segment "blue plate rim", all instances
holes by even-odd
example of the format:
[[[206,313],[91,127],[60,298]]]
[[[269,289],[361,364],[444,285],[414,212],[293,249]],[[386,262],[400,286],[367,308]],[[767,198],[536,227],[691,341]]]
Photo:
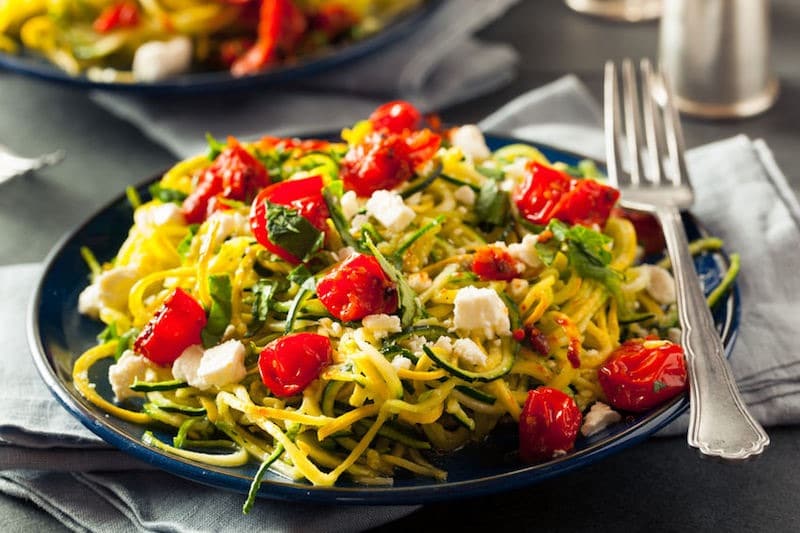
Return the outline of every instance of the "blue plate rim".
[[[600,441],[560,458],[544,463],[519,467],[497,475],[452,482],[432,482],[426,485],[402,487],[317,487],[281,479],[265,479],[257,496],[270,499],[326,503],[341,503],[367,505],[419,504],[473,497],[501,492],[535,484],[582,467],[641,442],[668,424],[689,408],[688,394],[684,394],[651,412],[641,421]],[[56,375],[43,342],[39,321],[39,310],[43,302],[43,290],[56,261],[70,243],[99,216],[125,200],[126,194],[122,193],[98,209],[81,224],[61,238],[44,261],[45,266],[30,300],[27,313],[27,334],[33,360],[39,374],[57,401],[86,427],[106,442],[140,460],[162,470],[192,481],[226,490],[247,493],[251,479],[217,467],[211,467],[173,456],[143,444],[139,437],[130,435],[112,426],[91,412],[92,407]],[[738,283],[734,283],[733,289],[726,298],[722,336],[726,356],[730,357],[738,332],[741,313],[741,300]],[[495,134],[487,134],[487,140],[500,143],[525,142],[547,152],[574,159],[592,159],[580,154],[543,144]],[[689,226],[703,234],[706,230],[692,214],[685,211],[684,216]],[[136,184],[137,190],[151,183],[163,174],[159,173]],[[328,133],[319,135],[311,134],[302,137],[324,138],[332,136]],[[729,258],[722,249],[719,254],[727,266]],[[605,164],[594,161],[602,169]]]
[[[333,47],[317,55],[312,54],[293,63],[244,77],[235,77],[225,71],[187,73],[162,81],[151,83],[100,82],[88,79],[84,74],[72,76],[38,56],[23,49],[22,54],[0,53],[0,68],[38,79],[61,84],[69,87],[154,95],[205,93],[223,90],[241,90],[290,82],[329,70],[337,66],[360,59],[408,36],[414,32],[418,23],[431,14],[443,4],[443,0],[424,0],[422,4],[407,13],[400,15],[380,31],[363,39]]]

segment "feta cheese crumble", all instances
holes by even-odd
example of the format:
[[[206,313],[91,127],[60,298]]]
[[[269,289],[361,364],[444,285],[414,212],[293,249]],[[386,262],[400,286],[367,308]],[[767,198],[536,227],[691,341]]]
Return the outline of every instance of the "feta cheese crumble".
[[[487,355],[480,346],[470,339],[461,338],[456,340],[453,346],[453,351],[460,361],[469,365],[482,366],[486,364],[487,360]]]
[[[372,334],[377,339],[381,339],[387,336],[391,333],[397,333],[402,331],[400,319],[399,317],[393,315],[381,314],[366,315],[362,320],[362,324],[363,328]]]
[[[149,41],[139,46],[135,51],[132,66],[133,76],[137,81],[152,82],[159,81],[181,73],[188,72],[191,66],[192,58],[192,44],[190,38],[183,36],[179,36],[167,41]]]
[[[117,401],[121,401],[127,398],[139,395],[130,388],[135,379],[144,379],[149,365],[148,361],[143,357],[130,350],[126,350],[120,357],[118,361],[110,366],[108,370],[108,378]]]
[[[490,288],[480,288],[472,286],[461,288],[457,293],[454,302],[454,325],[455,329],[481,333],[487,338],[491,339],[496,336],[503,336],[510,335],[510,322],[507,308],[498,294]]]
[[[454,130],[451,134],[451,141],[452,145],[458,147],[464,155],[477,162],[481,161],[490,157],[491,153],[487,145],[483,134],[477,125],[464,125]]]
[[[587,437],[597,433],[609,426],[621,420],[621,415],[602,402],[595,402],[585,416],[581,429],[581,434]]]
[[[245,346],[239,340],[230,340],[204,351],[200,345],[189,346],[173,364],[172,370],[174,378],[185,380],[189,385],[205,391],[214,386],[220,387],[241,381],[246,375],[244,360],[246,352]]]
[[[403,198],[399,195],[386,190],[378,190],[373,193],[366,204],[367,213],[378,221],[387,228],[395,232],[401,232],[412,222],[415,217],[415,212],[403,202]]]
[[[531,234],[526,234],[520,243],[512,243],[508,245],[508,250],[511,256],[516,259],[533,268],[538,268],[542,266],[542,263],[535,246],[538,241],[538,236]]]

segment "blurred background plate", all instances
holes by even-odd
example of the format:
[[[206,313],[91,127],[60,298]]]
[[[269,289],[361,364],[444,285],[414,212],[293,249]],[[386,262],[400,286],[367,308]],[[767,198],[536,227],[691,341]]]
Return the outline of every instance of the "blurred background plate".
[[[109,90],[150,94],[200,93],[252,88],[292,81],[313,75],[368,55],[411,35],[417,27],[441,5],[442,0],[426,0],[413,9],[399,16],[375,34],[360,40],[338,46],[334,46],[300,59],[289,65],[278,66],[253,75],[236,78],[226,71],[193,72],[150,83],[101,82],[90,79],[84,75],[72,76],[55,66],[42,56],[22,49],[19,54],[0,53],[0,67],[25,75],[80,88]]]
[[[46,266],[31,305],[29,319],[29,341],[35,364],[45,383],[63,406],[89,429],[111,445],[165,471],[206,485],[246,493],[258,466],[255,461],[241,467],[231,468],[215,467],[174,456],[143,444],[141,438],[146,428],[114,418],[84,399],[72,384],[72,365],[80,353],[97,344],[96,337],[104,325],[77,312],[78,295],[88,283],[88,270],[79,249],[86,245],[102,263],[113,258],[130,229],[133,211],[124,194],[96,213],[57,246],[46,261]],[[508,424],[497,428],[484,442],[469,445],[453,453],[429,455],[431,462],[448,472],[448,480],[444,482],[398,474],[392,487],[373,487],[356,484],[346,479],[340,480],[335,487],[317,487],[305,482],[293,482],[270,472],[265,476],[259,497],[310,502],[339,502],[353,504],[407,504],[466,498],[505,491],[539,482],[584,467],[645,439],[684,412],[688,406],[687,396],[683,395],[647,413],[626,415],[623,420],[588,438],[579,436],[574,452],[543,464],[527,465],[519,461],[516,424]],[[740,307],[738,288],[735,284],[733,289],[713,310],[714,321],[729,356],[739,327]],[[728,259],[723,250],[696,255],[695,264],[707,294],[718,285],[728,265]],[[106,358],[91,369],[90,376],[103,398],[114,400],[106,375],[111,360]],[[550,161],[576,165],[583,157],[534,143]],[[691,241],[705,234],[699,223],[688,213],[684,217],[688,237]],[[517,140],[487,136],[489,147],[493,150]],[[148,185],[161,176],[156,176],[136,187],[143,200],[149,199]],[[172,435],[156,430],[156,436],[168,442]]]

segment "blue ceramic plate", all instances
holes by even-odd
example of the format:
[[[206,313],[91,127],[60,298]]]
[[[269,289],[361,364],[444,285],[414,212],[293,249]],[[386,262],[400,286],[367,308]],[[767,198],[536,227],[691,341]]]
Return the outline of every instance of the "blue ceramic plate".
[[[397,18],[376,34],[361,40],[329,48],[303,58],[292,64],[276,67],[257,74],[243,77],[234,77],[226,71],[194,72],[151,83],[126,83],[118,82],[106,83],[91,80],[84,75],[72,76],[57,67],[38,54],[24,50],[19,54],[0,53],[0,67],[33,77],[87,89],[98,89],[149,94],[175,94],[202,93],[252,88],[282,83],[314,75],[377,51],[412,33],[417,26],[439,6],[441,0],[426,0],[416,8]]]
[[[132,221],[132,211],[125,197],[121,195],[62,241],[51,254],[31,305],[29,321],[29,337],[36,366],[47,385],[65,408],[92,431],[112,445],[144,461],[173,474],[212,486],[246,493],[257,467],[255,463],[239,468],[212,467],[173,456],[142,444],[143,428],[111,417],[82,398],[72,384],[71,369],[77,356],[95,343],[102,325],[79,314],[77,310],[78,294],[88,283],[88,270],[78,250],[86,245],[103,261],[111,259],[126,236]],[[500,428],[484,443],[469,446],[452,454],[431,456],[431,461],[448,472],[448,481],[443,483],[424,478],[398,476],[392,488],[365,487],[343,481],[334,488],[315,487],[306,483],[292,482],[270,473],[266,477],[259,494],[264,497],[289,500],[375,504],[402,504],[471,497],[533,484],[584,466],[643,440],[675,418],[688,407],[688,397],[682,396],[651,412],[626,418],[621,422],[589,438],[579,437],[573,453],[543,464],[527,466],[518,461],[516,428]],[[740,314],[739,290],[735,288],[714,310],[715,322],[728,354],[735,340]],[[707,291],[712,290],[719,282],[727,264],[725,253],[705,253],[696,258],[696,265]],[[109,359],[105,365],[97,364],[93,369],[99,392],[108,399],[113,398],[106,376]],[[576,164],[579,156],[540,145],[549,160]],[[688,213],[684,219],[690,240],[699,237],[704,231]],[[493,150],[512,141],[490,136],[489,143]],[[147,187],[153,178],[137,187],[143,198],[148,198]]]

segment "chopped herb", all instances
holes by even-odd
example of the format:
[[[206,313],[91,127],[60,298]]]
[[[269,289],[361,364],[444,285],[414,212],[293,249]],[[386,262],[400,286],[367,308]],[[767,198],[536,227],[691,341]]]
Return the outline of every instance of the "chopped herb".
[[[666,388],[667,385],[663,382],[659,380],[655,380],[653,384],[653,392],[656,393],[660,392],[662,389]]]
[[[255,320],[260,324],[267,320],[271,305],[272,300],[276,292],[276,284],[267,279],[262,278],[254,284],[251,290],[254,296],[252,304],[252,313]]]
[[[319,230],[307,219],[299,214],[298,210],[285,206],[272,203],[267,201],[267,231],[271,242],[302,261],[306,261],[323,246],[324,238],[324,233]]]
[[[360,251],[363,249],[358,242],[352,235],[349,230],[349,225],[342,211],[341,206],[340,199],[343,193],[343,185],[341,181],[335,181],[324,188],[322,193],[335,228],[346,245]]]
[[[183,258],[189,253],[193,239],[197,232],[200,226],[199,224],[193,224],[188,226],[188,230],[186,235],[177,246],[176,249],[177,253]]]
[[[208,321],[201,333],[204,347],[208,348],[217,344],[222,337],[231,319],[231,306],[232,290],[230,277],[226,274],[220,275],[212,275],[208,277],[209,291],[212,301],[211,307],[208,313]]]
[[[484,223],[491,226],[500,226],[504,225],[509,211],[509,196],[508,192],[500,190],[497,184],[494,180],[486,180],[482,185],[475,204],[475,210],[479,220]]]
[[[140,330],[136,328],[131,328],[122,334],[118,334],[116,322],[112,322],[102,331],[98,334],[97,338],[99,342],[104,343],[116,340],[117,342],[117,346],[114,354],[115,360],[118,360],[125,351],[131,348]]]
[[[206,134],[206,138],[208,145],[208,160],[214,161],[219,155],[226,147],[226,144],[220,142],[213,137],[211,133],[207,132]]]
[[[402,273],[397,270],[392,263],[385,258],[377,248],[368,235],[364,235],[365,243],[367,247],[372,254],[378,261],[381,267],[389,278],[397,284],[398,293],[398,297],[401,313],[401,323],[404,328],[411,326],[415,320],[422,312],[417,300],[416,294],[406,281]]]
[[[302,305],[316,290],[316,279],[312,276],[305,280],[300,287],[300,289],[295,296],[290,305],[286,318],[284,329],[284,333],[290,333],[293,329],[297,314],[298,311]]]
[[[505,177],[505,173],[502,169],[484,166],[476,166],[476,170],[481,174],[486,177],[492,179],[496,181],[502,181]]]
[[[309,278],[313,275],[305,265],[301,264],[291,270],[287,276],[287,280],[296,284],[301,285]]]
[[[152,198],[157,199],[164,203],[177,203],[179,204],[183,202],[187,196],[187,194],[181,191],[175,189],[165,188],[160,185],[160,183],[154,183],[149,187],[149,191]]]

